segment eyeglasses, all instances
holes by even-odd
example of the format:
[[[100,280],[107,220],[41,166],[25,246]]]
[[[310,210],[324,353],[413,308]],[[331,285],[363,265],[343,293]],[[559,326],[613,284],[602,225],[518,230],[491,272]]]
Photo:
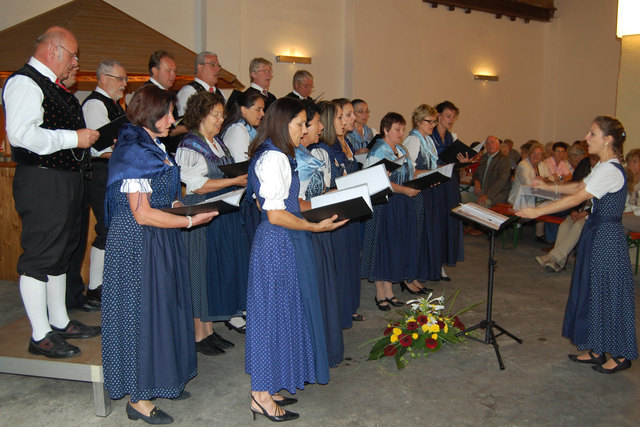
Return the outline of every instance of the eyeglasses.
[[[213,67],[217,67],[221,68],[221,64],[220,63],[212,62],[205,62],[200,65],[207,65]]]
[[[273,74],[273,70],[271,69],[258,69],[260,70],[256,70],[256,72],[264,72],[266,74]]]
[[[73,53],[71,52],[63,46],[59,44],[59,45],[56,46],[59,47],[63,49],[65,51],[70,54],[71,58],[75,60],[77,62],[79,62],[79,58],[77,54],[78,53]]]
[[[225,113],[213,112],[209,114],[213,117],[217,119],[223,118],[222,119],[224,120],[226,117]]]
[[[122,83],[127,83],[128,81],[128,77],[126,76],[123,77],[110,74],[106,73],[105,74],[105,75],[113,78],[118,80]]]
[[[364,110],[355,110],[356,113],[363,114],[370,114],[371,111],[368,109]]]
[[[438,120],[436,119],[431,120],[425,119],[422,120],[430,125],[437,124],[438,122]]]

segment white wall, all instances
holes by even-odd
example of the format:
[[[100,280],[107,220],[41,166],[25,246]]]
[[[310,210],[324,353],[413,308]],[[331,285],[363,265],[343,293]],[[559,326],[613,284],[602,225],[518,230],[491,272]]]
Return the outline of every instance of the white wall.
[[[622,41],[622,50],[620,66],[620,72],[616,113],[617,117],[621,120],[625,127],[627,134],[627,138],[625,144],[625,153],[631,149],[640,147],[640,111],[640,35],[624,37]]]
[[[513,139],[519,145],[528,139],[572,141],[583,136],[590,120],[597,114],[615,113],[620,43],[615,37],[616,2],[595,0],[556,0],[556,18],[550,23],[497,20],[494,15],[476,12],[467,15],[461,10],[450,11],[442,6],[435,9],[421,0],[234,0],[206,0],[207,25],[206,32],[207,49],[216,51],[223,66],[248,84],[248,63],[254,56],[263,56],[273,61],[275,76],[270,90],[280,97],[291,90],[291,78],[296,69],[305,68],[315,75],[316,96],[324,91],[324,98],[343,96],[364,98],[370,103],[374,128],[386,111],[397,110],[409,120],[412,109],[421,102],[433,104],[448,98],[461,108],[461,116],[455,127],[463,141],[479,140],[491,133]],[[112,4],[191,49],[196,49],[199,1],[137,0],[107,0]],[[0,30],[65,2],[46,0],[14,1],[1,0]],[[312,56],[313,64],[306,66],[274,63],[276,54],[291,54],[293,49],[297,55]],[[482,83],[473,80],[473,74],[483,70],[500,75],[499,82]]]

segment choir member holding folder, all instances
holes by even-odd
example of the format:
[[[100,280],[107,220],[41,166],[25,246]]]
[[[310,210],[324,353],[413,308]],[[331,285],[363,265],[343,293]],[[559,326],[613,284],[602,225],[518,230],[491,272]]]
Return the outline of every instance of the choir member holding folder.
[[[129,395],[126,411],[130,420],[142,419],[151,424],[170,423],[173,418],[155,407],[150,400],[157,397],[167,398],[188,397],[188,393],[183,392],[186,382],[197,374],[188,267],[183,243],[178,228],[189,228],[209,222],[216,213],[204,213],[189,217],[174,215],[159,210],[178,203],[181,195],[179,169],[158,138],[167,135],[174,120],[171,112],[175,102],[175,94],[147,84],[137,91],[131,101],[127,114],[132,124],[123,126],[109,163],[106,199],[107,208],[105,218],[108,226],[102,299],[102,351],[105,386],[113,400]]]
[[[251,251],[247,300],[247,324],[245,357],[246,371],[251,377],[251,412],[261,414],[273,421],[285,421],[297,418],[299,414],[285,410],[280,406],[295,403],[296,399],[281,396],[277,392],[284,389],[292,393],[304,388],[305,383],[328,383],[329,375],[323,320],[318,301],[317,277],[313,249],[309,233],[330,231],[344,224],[344,221],[334,222],[335,216],[318,223],[307,222],[300,216],[299,189],[300,182],[296,170],[295,151],[306,131],[306,115],[301,101],[285,97],[274,102],[267,111],[256,138],[250,147],[249,183],[260,207],[262,220],[256,232]]]
[[[424,221],[424,217],[419,215],[420,207],[424,216],[424,203],[421,199],[416,202],[415,198],[420,195],[420,190],[401,185],[414,176],[414,167],[407,155],[406,149],[402,146],[406,122],[400,114],[391,112],[382,117],[380,128],[384,138],[375,140],[363,167],[374,165],[382,159],[393,160],[405,156],[402,166],[390,175],[391,184],[394,192],[390,197],[388,203],[375,205],[372,219],[367,222],[362,254],[361,271],[362,277],[375,282],[377,295],[375,301],[380,310],[389,311],[391,305],[402,306],[393,293],[392,282],[412,281],[417,278],[418,268],[416,255],[418,251],[416,236],[419,232],[418,227],[420,220]]]
[[[220,215],[217,219],[206,226],[183,231],[183,236],[189,261],[194,317],[196,348],[205,355],[214,355],[224,353],[224,349],[234,345],[213,331],[212,322],[226,321],[228,326],[244,331],[245,323],[241,316],[246,304],[246,284],[248,268],[248,248],[246,239],[242,237],[243,231],[240,210]],[[218,136],[224,117],[223,98],[209,92],[198,92],[188,99],[183,122],[190,131],[178,146],[176,160],[181,169],[181,180],[186,186],[187,194],[184,199],[185,204],[192,205],[246,185],[248,175],[241,175],[235,178],[226,178],[219,166],[233,162],[228,148]]]
[[[331,235],[333,233],[326,232],[311,234],[315,256],[314,260],[318,275],[318,286],[321,306],[323,315],[328,361],[330,366],[335,366],[343,360],[344,345],[340,315],[341,304],[339,288],[341,282],[336,269],[336,254]],[[325,190],[325,183],[330,181],[330,171],[323,161],[313,156],[305,147],[317,142],[320,134],[324,127],[320,121],[320,109],[314,102],[305,100],[304,104],[307,120],[307,133],[301,140],[300,146],[296,147],[295,154],[300,185],[299,195],[301,210],[304,211],[310,208],[310,199],[323,194]]]
[[[440,185],[422,189],[424,203],[424,233],[418,234],[423,240],[418,242],[418,264],[420,267],[419,278],[429,280],[440,280],[443,263],[443,242],[446,238],[446,218],[448,214],[444,204],[444,194]],[[403,144],[407,150],[412,161],[418,170],[435,170],[438,166],[438,155],[436,147],[431,135],[438,122],[436,109],[428,105],[422,104],[414,109],[412,116],[413,128]],[[420,283],[407,283],[409,293],[416,293],[426,292]]]

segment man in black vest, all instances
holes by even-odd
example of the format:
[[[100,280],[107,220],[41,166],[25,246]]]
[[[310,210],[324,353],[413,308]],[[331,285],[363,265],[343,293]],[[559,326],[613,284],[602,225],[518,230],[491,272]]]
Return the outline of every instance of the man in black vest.
[[[294,90],[285,96],[291,98],[303,100],[306,99],[312,101],[314,100],[310,96],[313,91],[314,87],[313,76],[309,71],[305,70],[299,70],[294,74],[292,83]]]
[[[215,53],[207,51],[203,51],[196,56],[195,65],[195,75],[193,81],[183,86],[177,93],[177,105],[179,117],[183,116],[185,112],[188,99],[197,92],[208,91],[218,94],[223,100],[225,99],[222,93],[216,86],[218,79],[218,74],[221,70],[221,66]]]
[[[34,55],[25,66],[8,78],[2,95],[5,107],[7,135],[12,147],[13,160],[17,162],[13,188],[16,209],[22,221],[21,243],[23,252],[18,261],[17,269],[20,276],[20,292],[33,330],[28,349],[30,353],[57,358],[74,356],[80,352],[79,348],[66,342],[65,338],[86,338],[98,335],[101,328],[87,326],[68,318],[65,302],[65,284],[70,258],[80,239],[80,208],[83,190],[83,175],[90,161],[89,147],[97,140],[99,133],[94,130],[86,129],[79,102],[61,82],[67,79],[78,64],[78,48],[76,39],[69,31],[61,27],[52,27],[37,39]]]
[[[101,306],[101,292],[107,229],[104,222],[104,204],[108,171],[108,164],[113,148],[109,147],[101,151],[91,148],[93,172],[92,177],[88,182],[88,200],[96,218],[96,237],[92,245],[90,256],[90,278],[86,298],[88,304],[97,307]],[[124,115],[125,111],[118,101],[123,97],[128,80],[125,68],[120,62],[114,59],[109,59],[100,63],[97,68],[97,88],[83,101],[82,108],[87,127],[91,129],[97,129]]]

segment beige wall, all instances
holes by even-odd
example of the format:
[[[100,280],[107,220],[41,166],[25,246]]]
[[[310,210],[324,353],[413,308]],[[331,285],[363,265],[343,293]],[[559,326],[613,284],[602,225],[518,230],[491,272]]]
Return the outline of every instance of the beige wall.
[[[460,107],[461,115],[456,127],[461,139],[469,143],[493,134],[514,139],[517,146],[528,139],[572,141],[583,136],[590,120],[598,114],[615,112],[620,41],[615,38],[616,2],[595,0],[556,0],[556,18],[550,23],[497,20],[494,15],[475,12],[468,15],[461,10],[450,11],[441,6],[435,9],[421,0],[236,0],[187,0],[180,2],[164,0],[107,0],[111,4],[192,49],[196,49],[200,38],[197,25],[200,2],[206,1],[206,47],[217,52],[222,64],[248,85],[248,61],[255,56],[263,56],[273,61],[275,74],[270,90],[280,97],[291,90],[291,78],[296,69],[305,68],[315,75],[316,96],[324,91],[324,99],[341,96],[366,98],[372,110],[371,124],[377,127],[385,111],[396,110],[408,119],[413,108],[423,102],[434,104],[448,98]],[[4,13],[0,17],[0,30],[65,2],[46,0],[14,1],[0,0]],[[293,53],[313,57],[313,64],[306,66],[275,63],[275,55]],[[482,83],[473,80],[473,74],[483,70],[500,75],[499,82]]]
[[[618,117],[624,125],[628,135],[625,145],[625,153],[633,148],[640,148],[640,67],[640,35],[624,37],[622,41],[622,49],[616,113]]]

